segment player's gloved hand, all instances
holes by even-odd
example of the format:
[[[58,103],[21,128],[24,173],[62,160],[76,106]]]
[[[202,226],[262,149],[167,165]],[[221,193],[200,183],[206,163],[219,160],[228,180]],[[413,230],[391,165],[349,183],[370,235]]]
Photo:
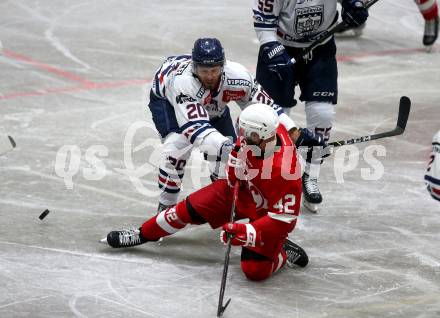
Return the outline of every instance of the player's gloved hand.
[[[226,162],[228,159],[228,157],[232,150],[234,146],[232,142],[228,140],[222,144],[218,156],[215,161],[219,161]],[[206,158],[205,159],[206,161]]]
[[[325,143],[324,137],[322,134],[316,133],[306,128],[301,128],[299,129],[300,133],[295,143],[296,147],[310,147],[308,148],[316,147],[320,147],[319,157],[324,158],[330,155],[331,153],[330,148],[326,142]]]
[[[244,160],[243,155],[240,151],[242,143],[240,136],[236,142],[232,150],[229,155],[229,157],[226,168],[226,173],[228,184],[229,186],[233,187],[237,181],[242,182],[244,181],[245,164]]]
[[[262,62],[266,64],[271,72],[280,80],[287,79],[287,72],[293,72],[294,65],[291,60],[291,58],[288,54],[285,48],[282,44],[277,41],[274,41],[263,44],[261,48],[261,55]]]
[[[365,23],[369,15],[366,7],[363,1],[359,0],[343,0],[341,6],[342,4],[342,19],[348,26],[353,27],[357,27]]]
[[[261,235],[259,231],[257,231],[253,225],[249,223],[228,223],[223,225],[222,230],[220,234],[220,240],[226,245],[229,237],[231,240],[231,244],[235,246],[246,246],[251,247],[260,246],[261,240]]]

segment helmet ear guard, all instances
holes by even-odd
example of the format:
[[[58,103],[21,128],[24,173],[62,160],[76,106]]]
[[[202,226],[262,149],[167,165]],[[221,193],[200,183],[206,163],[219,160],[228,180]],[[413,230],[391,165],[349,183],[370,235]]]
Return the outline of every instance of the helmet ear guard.
[[[239,120],[239,129],[240,135],[248,139],[254,139],[256,134],[262,140],[266,140],[275,136],[279,123],[278,115],[276,113],[273,108],[265,104],[254,104],[245,108],[240,115]]]

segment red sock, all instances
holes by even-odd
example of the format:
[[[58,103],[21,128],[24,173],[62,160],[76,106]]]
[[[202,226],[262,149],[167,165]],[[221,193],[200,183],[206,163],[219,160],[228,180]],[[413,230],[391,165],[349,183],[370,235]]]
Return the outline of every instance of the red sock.
[[[157,215],[151,218],[142,225],[141,229],[141,233],[144,238],[149,241],[156,241],[162,237],[168,236],[175,233],[186,226],[189,222],[190,218],[185,205],[185,201],[180,202],[174,207],[169,208],[161,212]]]
[[[438,8],[437,1],[435,0],[416,0],[417,6],[418,4],[419,9],[423,16],[425,20],[430,20],[434,19],[438,17]]]

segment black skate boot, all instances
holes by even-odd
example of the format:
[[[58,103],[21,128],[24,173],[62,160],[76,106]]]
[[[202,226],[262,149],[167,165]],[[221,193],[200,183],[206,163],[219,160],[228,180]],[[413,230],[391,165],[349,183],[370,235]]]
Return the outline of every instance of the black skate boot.
[[[429,48],[426,49],[430,50],[437,39],[438,35],[439,21],[439,17],[436,18],[431,20],[429,20],[425,21],[425,26],[423,40],[423,44]]]
[[[302,267],[308,266],[307,265],[309,261],[308,257],[305,251],[299,246],[288,239],[286,239],[283,245],[283,248],[287,255],[287,259],[286,263],[288,267],[292,268],[295,265]]]
[[[322,202],[322,197],[318,187],[317,180],[316,178],[310,178],[310,176],[306,173],[304,173],[302,178],[303,198],[303,202],[304,206],[310,210],[311,212],[316,213],[318,209],[319,204]]]
[[[142,237],[139,229],[129,229],[131,230],[112,231],[108,233],[107,237],[101,240],[100,242],[105,244],[106,243],[114,248],[129,247],[140,245],[148,241]]]

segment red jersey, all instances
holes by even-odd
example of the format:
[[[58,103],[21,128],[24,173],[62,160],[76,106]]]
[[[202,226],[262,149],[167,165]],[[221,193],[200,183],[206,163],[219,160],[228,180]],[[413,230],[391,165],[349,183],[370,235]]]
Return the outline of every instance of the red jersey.
[[[241,191],[237,208],[242,213],[247,214],[252,221],[266,215],[274,219],[289,223],[295,220],[299,213],[299,207],[301,199],[301,169],[300,164],[297,158],[296,148],[285,128],[280,124],[277,130],[277,145],[275,151],[272,155],[263,158],[260,153],[255,155],[250,151],[246,151],[246,162],[248,178],[248,188],[252,196],[256,214],[251,213],[247,195]]]
[[[278,257],[279,252],[286,237],[294,228],[296,224],[296,219],[299,213],[302,189],[301,182],[301,171],[300,164],[297,159],[296,148],[292,142],[288,133],[281,124],[277,130],[277,147],[274,153],[263,158],[260,153],[256,156],[244,148],[249,175],[248,186],[241,187],[238,196],[235,221],[248,218],[261,237],[262,246],[249,248],[260,254],[271,258]],[[212,228],[217,228],[230,221],[230,216],[233,197],[232,189],[225,179],[221,179],[191,194],[188,198],[177,205],[175,209],[187,209],[190,215],[197,215],[197,222],[203,223],[208,222]]]

